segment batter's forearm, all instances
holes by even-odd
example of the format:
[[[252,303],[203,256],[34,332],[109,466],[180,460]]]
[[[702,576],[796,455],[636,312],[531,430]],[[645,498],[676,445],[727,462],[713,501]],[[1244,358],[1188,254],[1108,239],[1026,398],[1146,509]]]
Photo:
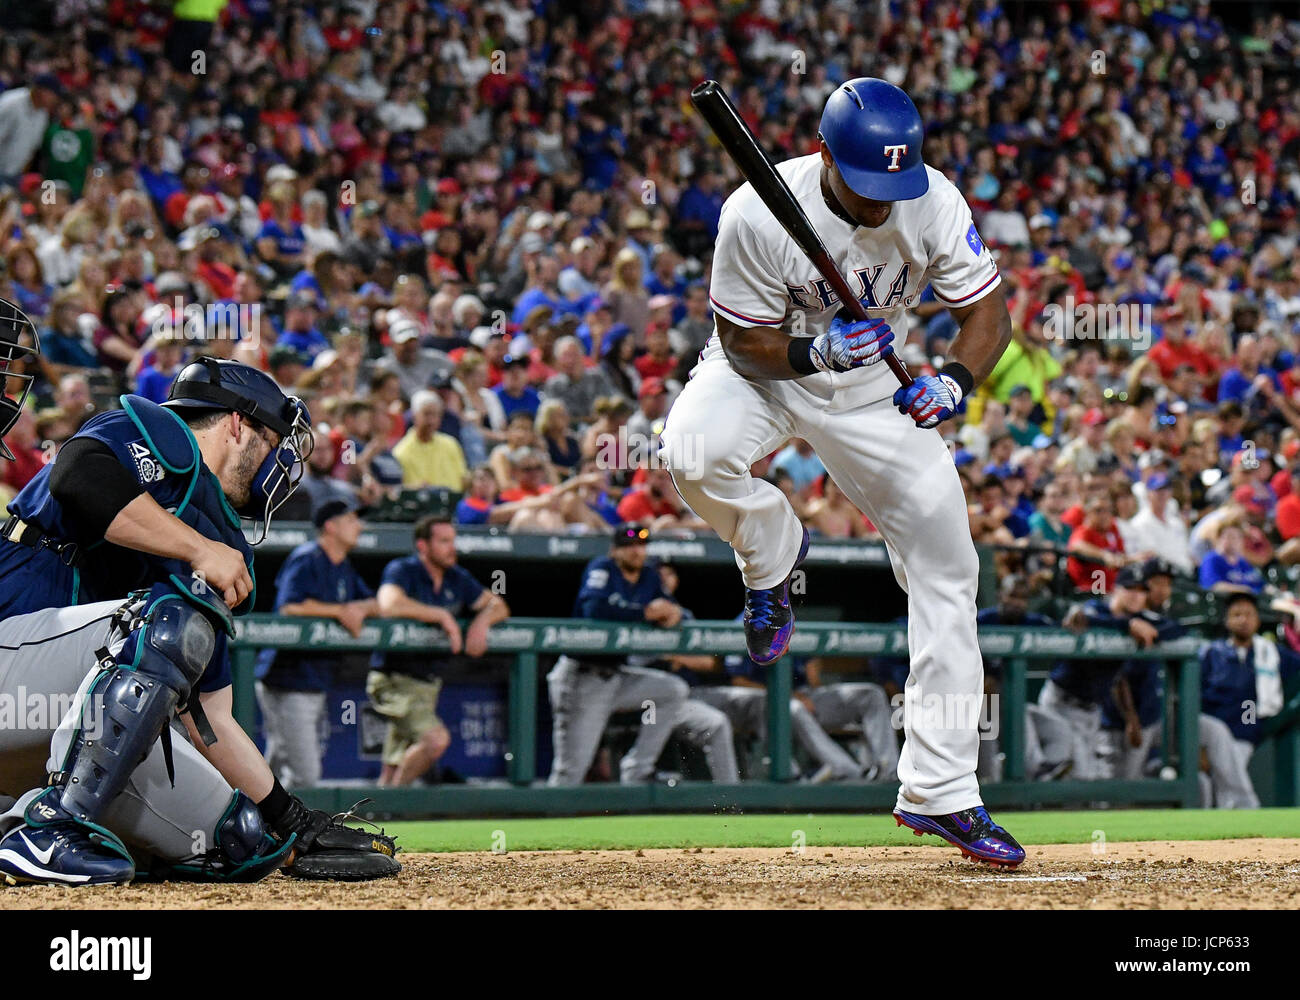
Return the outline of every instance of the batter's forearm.
[[[961,365],[971,374],[974,387],[978,387],[991,373],[1010,342],[1012,335],[1012,323],[1003,295],[997,289],[969,307],[950,310],[960,327],[948,353],[947,362]]]
[[[718,316],[716,320],[721,345],[733,369],[743,377],[771,380],[788,380],[804,376],[792,367],[789,356],[792,337],[777,327],[740,327]]]

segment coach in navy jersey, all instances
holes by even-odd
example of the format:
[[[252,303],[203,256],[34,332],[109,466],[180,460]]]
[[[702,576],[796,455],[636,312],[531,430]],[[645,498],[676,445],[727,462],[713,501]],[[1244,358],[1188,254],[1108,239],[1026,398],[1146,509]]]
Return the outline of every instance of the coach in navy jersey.
[[[605,727],[613,712],[634,710],[644,712],[638,736],[620,764],[620,780],[627,783],[653,780],[657,760],[680,717],[689,691],[686,682],[661,670],[626,665],[619,656],[584,655],[581,660],[561,655],[547,677],[553,720],[554,759],[549,784],[563,786],[581,784],[595,757]],[[585,568],[573,615],[582,618],[676,627],[682,619],[682,607],[665,592],[658,569],[646,564],[649,529],[631,522],[615,527],[609,554],[592,560]]]
[[[482,586],[472,575],[456,564],[456,527],[446,518],[427,516],[416,522],[414,529],[415,554],[393,560],[384,569],[378,594],[379,611],[384,617],[413,619],[445,630],[452,654],[479,657],[486,653],[489,628],[511,614],[505,601]],[[445,660],[440,654],[375,652],[366,690],[376,710],[390,721],[385,743],[380,785],[412,784],[440,758],[450,744],[450,733],[435,714]],[[472,615],[472,619],[463,631],[458,620]]]
[[[285,787],[308,787],[319,783],[328,724],[326,718],[326,696],[340,655],[266,649],[259,655],[257,692],[267,736],[266,759]],[[355,637],[360,635],[364,620],[379,613],[374,593],[357,572],[347,556],[356,546],[363,524],[354,501],[329,499],[314,512],[313,520],[319,532],[316,540],[294,548],[277,575],[275,610],[281,615],[332,618]]]

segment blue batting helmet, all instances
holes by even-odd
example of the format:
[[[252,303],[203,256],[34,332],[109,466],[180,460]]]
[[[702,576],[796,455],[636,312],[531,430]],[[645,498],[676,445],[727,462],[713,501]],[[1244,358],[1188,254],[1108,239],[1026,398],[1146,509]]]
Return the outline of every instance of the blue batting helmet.
[[[873,78],[855,78],[838,87],[827,100],[820,124],[820,133],[848,187],[862,197],[884,202],[915,199],[928,191],[928,178],[922,156],[924,130],[919,111],[905,92],[884,80]]]

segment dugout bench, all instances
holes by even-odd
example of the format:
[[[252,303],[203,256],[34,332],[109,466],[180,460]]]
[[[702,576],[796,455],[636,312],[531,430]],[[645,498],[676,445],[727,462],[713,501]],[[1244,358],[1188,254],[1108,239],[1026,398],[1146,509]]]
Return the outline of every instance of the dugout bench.
[[[1191,636],[1142,651],[1127,637],[1103,633],[1076,634],[1058,629],[987,627],[979,630],[982,653],[1003,663],[998,733],[1006,756],[1003,781],[982,785],[985,802],[994,808],[1081,804],[1198,806],[1200,672],[1196,652],[1201,640]],[[895,804],[895,784],[804,784],[791,782],[790,660],[781,661],[768,673],[770,773],[767,778],[724,787],[708,782],[629,786],[606,782],[571,788],[545,788],[536,772],[538,700],[543,687],[542,659],[563,653],[649,655],[674,652],[724,655],[743,651],[743,631],[732,621],[694,621],[673,630],[576,619],[514,618],[493,628],[489,652],[512,657],[508,688],[507,781],[482,784],[371,790],[374,813],[391,816],[550,814],[665,811],[888,810]],[[1176,769],[1176,779],[1031,781],[1023,777],[1024,711],[1030,667],[1063,658],[1110,659],[1119,657],[1159,660],[1167,664],[1165,763]],[[447,650],[445,635],[438,628],[400,620],[370,620],[356,639],[331,620],[252,614],[238,620],[233,652],[235,717],[252,733],[255,715],[254,662],[260,648],[349,652]],[[906,630],[896,625],[800,622],[790,650],[795,655],[906,657]],[[1293,725],[1271,742],[1272,796],[1276,806],[1300,802],[1300,739]],[[319,808],[342,810],[357,798],[355,786],[325,787],[305,791],[304,798]]]

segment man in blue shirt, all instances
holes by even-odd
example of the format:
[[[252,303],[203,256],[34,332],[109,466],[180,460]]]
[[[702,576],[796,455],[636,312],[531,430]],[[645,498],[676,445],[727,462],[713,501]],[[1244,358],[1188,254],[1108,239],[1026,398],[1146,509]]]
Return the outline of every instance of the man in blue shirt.
[[[517,413],[524,413],[534,418],[541,403],[540,394],[528,381],[529,358],[525,355],[507,355],[503,361],[501,383],[493,390],[501,403],[507,422]]]
[[[1073,741],[1069,727],[1056,715],[1046,712],[1034,703],[1025,705],[1025,735],[1024,772],[1030,779],[1049,780],[1060,776],[1071,766]],[[1028,578],[1019,574],[1008,574],[999,583],[998,604],[977,612],[977,625],[1052,628],[1059,624],[1043,614],[1028,610],[1032,595],[1032,587]],[[999,742],[990,721],[991,712],[986,701],[980,724],[981,740],[976,774],[982,779],[998,780],[1000,776],[998,760]],[[1000,696],[1003,659],[984,657],[985,696]],[[907,667],[903,663],[904,683]]]
[[[287,301],[282,329],[277,338],[276,346],[293,349],[309,366],[317,356],[330,346],[327,337],[316,328],[317,304],[315,297],[310,291],[300,291],[290,295]]]
[[[620,763],[620,780],[624,783],[652,781],[656,762],[680,718],[688,692],[686,682],[663,671],[625,665],[622,657],[584,655],[580,660],[564,654],[546,677],[553,716],[554,761],[548,783],[553,786],[581,785],[592,764],[610,716],[619,711],[643,711],[642,722],[636,740]],[[593,559],[586,567],[572,615],[577,618],[647,624],[674,629],[682,619],[682,608],[664,591],[658,568],[646,565],[648,530],[632,522],[615,527],[609,555]]]
[[[1203,794],[1203,805],[1221,808],[1258,808],[1260,804],[1247,768],[1257,744],[1300,714],[1300,695],[1293,694],[1288,703],[1286,689],[1293,685],[1300,667],[1300,656],[1257,633],[1261,625],[1254,595],[1239,592],[1227,598],[1224,623],[1228,637],[1206,644],[1199,652],[1201,671],[1201,714],[1199,718],[1199,741],[1209,765],[1210,796]]]
[[[326,696],[339,655],[315,654],[268,649],[261,651],[257,664],[257,694],[266,732],[266,759],[285,787],[310,787],[319,783],[325,742],[328,736]],[[277,577],[275,611],[282,615],[334,619],[355,638],[360,636],[364,620],[379,613],[372,589],[359,576],[349,559],[364,526],[354,501],[338,499],[324,502],[312,515],[319,534],[316,540],[299,546],[288,556]]]
[[[479,658],[487,651],[489,628],[511,614],[505,601],[482,586],[457,563],[455,526],[447,519],[429,515],[418,520],[414,527],[414,554],[394,559],[385,567],[378,593],[378,608],[382,617],[408,619],[438,627],[446,633],[452,654]],[[379,650],[373,656],[366,690],[375,709],[389,720],[379,785],[410,785],[434,765],[450,745],[451,735],[435,714],[445,657],[430,653],[388,653]],[[474,615],[464,630],[458,620]]]
[[[1161,733],[1164,714],[1163,663],[1151,660],[1131,660],[1126,663],[1119,676],[1123,682],[1116,685],[1102,702],[1103,746],[1106,752],[1103,767],[1104,776],[1131,780],[1143,777],[1154,746]],[[1172,592],[1173,569],[1169,563],[1157,556],[1142,563],[1142,573],[1146,589],[1145,608],[1149,613],[1165,616]]]
[[[1094,780],[1105,775],[1100,756],[1101,742],[1102,704],[1118,685],[1128,685],[1122,674],[1127,662],[1122,659],[1061,660],[1053,668],[1040,693],[1038,705],[1046,713],[1057,716],[1069,725],[1073,741],[1071,778]],[[1094,628],[1113,630],[1130,637],[1142,648],[1177,637],[1184,631],[1176,621],[1147,610],[1147,587],[1142,564],[1129,564],[1117,574],[1113,591],[1108,597],[1092,599],[1071,609],[1063,624],[1072,631],[1081,632]]]

